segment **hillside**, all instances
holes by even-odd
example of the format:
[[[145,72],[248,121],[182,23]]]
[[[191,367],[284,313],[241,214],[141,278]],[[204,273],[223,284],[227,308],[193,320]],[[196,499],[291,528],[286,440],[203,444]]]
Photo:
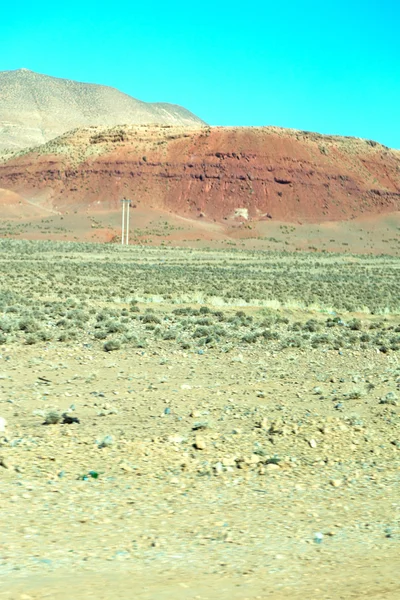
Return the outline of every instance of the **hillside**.
[[[123,195],[131,198],[134,206],[141,210],[156,209],[185,217],[219,222],[226,225],[234,221],[277,220],[291,222],[309,222],[338,221],[400,211],[400,153],[371,141],[322,135],[278,128],[213,128],[193,129],[165,126],[127,126],[110,128],[85,128],[64,135],[32,151],[21,154],[0,165],[0,187],[11,190],[49,209],[57,211],[111,211],[119,208],[119,200]]]
[[[176,105],[161,103],[146,103],[135,99],[115,89],[106,86],[81,83],[40,74],[24,69],[0,72],[0,151],[17,150],[42,144],[74,128],[91,125],[144,124],[169,124],[191,126],[205,125],[201,120],[184,108]]]

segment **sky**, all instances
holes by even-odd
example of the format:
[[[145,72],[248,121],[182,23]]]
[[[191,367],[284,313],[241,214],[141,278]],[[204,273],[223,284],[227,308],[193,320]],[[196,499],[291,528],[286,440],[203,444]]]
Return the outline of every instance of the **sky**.
[[[247,2],[231,0],[173,1],[117,0],[113,2],[74,0],[66,2],[19,0],[19,2],[2,2],[0,14],[0,71],[23,68],[58,77],[112,86],[140,100],[170,102],[184,106],[212,125],[249,126],[273,125],[323,133],[363,137],[400,149],[400,0],[254,0]]]

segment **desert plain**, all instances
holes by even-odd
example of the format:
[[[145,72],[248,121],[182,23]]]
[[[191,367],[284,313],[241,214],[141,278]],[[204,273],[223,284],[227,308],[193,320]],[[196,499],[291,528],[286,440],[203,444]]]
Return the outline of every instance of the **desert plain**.
[[[0,435],[0,600],[94,598],[183,599],[346,598],[393,599],[399,597],[400,317],[400,262],[395,250],[391,255],[204,247],[192,248],[4,239],[0,241],[0,415],[7,423]]]

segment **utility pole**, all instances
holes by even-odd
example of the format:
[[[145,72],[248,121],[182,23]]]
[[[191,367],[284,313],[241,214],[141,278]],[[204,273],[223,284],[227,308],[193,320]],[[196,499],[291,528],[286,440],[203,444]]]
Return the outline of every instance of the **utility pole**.
[[[121,245],[129,245],[129,216],[130,200],[124,198],[121,200],[122,206],[122,226],[121,241]]]

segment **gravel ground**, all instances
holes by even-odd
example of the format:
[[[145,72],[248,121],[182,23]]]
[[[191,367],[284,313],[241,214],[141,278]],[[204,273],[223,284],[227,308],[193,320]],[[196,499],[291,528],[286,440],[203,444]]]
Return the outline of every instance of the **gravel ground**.
[[[162,343],[144,350],[126,349],[108,353],[79,344],[61,345],[9,346],[0,359],[0,414],[8,423],[0,438],[0,599],[47,598],[360,598],[399,598],[399,467],[400,431],[399,424],[400,368],[396,354],[386,355],[372,350],[344,352],[288,349],[275,355],[257,347],[222,353],[215,349],[201,353],[173,350]]]

